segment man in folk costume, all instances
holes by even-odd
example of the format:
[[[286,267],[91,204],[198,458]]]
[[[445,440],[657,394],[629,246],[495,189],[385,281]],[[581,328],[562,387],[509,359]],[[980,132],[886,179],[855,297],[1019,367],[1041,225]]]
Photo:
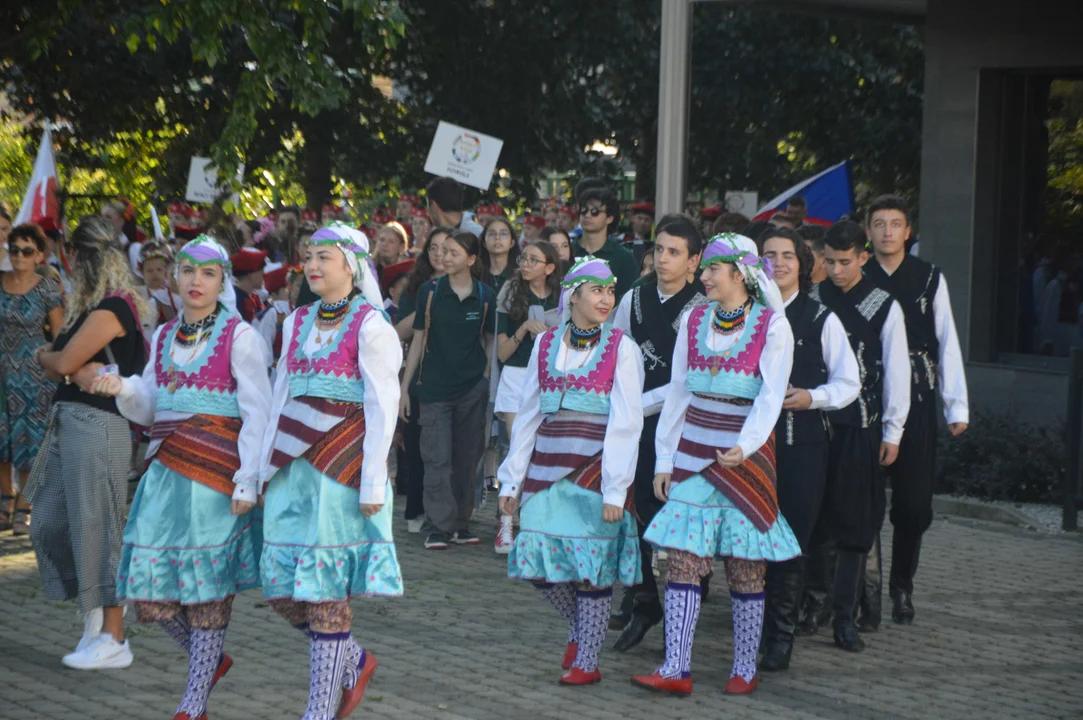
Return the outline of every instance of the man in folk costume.
[[[682,319],[674,351],[669,389],[657,426],[655,493],[665,503],[648,527],[644,537],[657,547],[668,548],[665,618],[666,660],[653,674],[633,677],[632,682],[653,690],[687,695],[692,692],[691,651],[701,600],[701,579],[710,573],[713,557],[724,556],[733,607],[734,663],[724,693],[747,694],[757,687],[756,658],[763,621],[765,563],[785,561],[800,555],[800,547],[785,518],[779,512],[775,489],[775,426],[785,396],[792,363],[793,339],[779,292],[766,271],[770,269],[748,237],[724,233],[712,239],[703,254],[701,278],[709,303],[692,308]]]
[[[310,285],[322,300],[295,310],[284,323],[285,348],[278,365],[269,424],[264,443],[265,470],[264,550],[260,566],[265,597],[274,610],[310,637],[310,694],[304,720],[344,718],[356,707],[377,664],[375,658],[356,643],[351,634],[350,597],[379,595],[400,596],[404,590],[391,532],[392,510],[387,465],[399,401],[398,371],[402,363],[401,344],[382,310],[379,289],[368,261],[368,242],[364,234],[342,224],[318,229],[305,248],[305,272]]]
[[[521,530],[508,556],[508,577],[531,581],[568,623],[569,629],[560,684],[583,685],[601,681],[598,656],[605,639],[615,580],[627,586],[640,581],[639,549],[629,489],[633,481],[643,420],[641,401],[643,362],[638,346],[625,332],[605,323],[615,304],[615,277],[605,262],[589,255],[577,261],[564,279],[560,307],[563,323],[538,336],[528,363],[521,406],[514,425],[509,454],[499,469],[501,514],[512,515],[521,503]]]
[[[285,320],[292,311],[289,296],[288,277],[293,268],[279,263],[267,265],[264,274],[264,287],[268,295],[266,305],[257,315],[254,324],[267,346],[272,367],[278,363],[282,348],[282,331]]]
[[[794,338],[794,359],[782,411],[775,427],[779,506],[799,542],[803,553],[809,552],[827,481],[829,429],[826,412],[844,408],[856,399],[861,386],[857,361],[839,317],[809,296],[813,256],[800,235],[790,229],[768,229],[758,240],[761,256],[773,264],[773,278],[780,291]],[[759,669],[767,671],[784,670],[789,666],[804,583],[804,556],[767,566],[763,654]]]
[[[867,227],[876,260],[866,266],[867,280],[891,294],[901,304],[905,318],[911,369],[910,409],[897,461],[887,471],[892,487],[891,521],[893,526],[892,558],[889,591],[892,602],[892,618],[896,623],[911,624],[914,614],[912,595],[922,536],[932,523],[932,500],[936,455],[936,391],[941,393],[948,433],[954,438],[966,432],[969,418],[965,372],[946,281],[937,267],[905,251],[911,232],[910,215],[903,198],[888,194],[875,199],[868,210]],[[870,553],[869,569],[864,606],[866,623],[874,628],[880,621],[880,550],[878,537],[874,553]]]
[[[267,253],[253,248],[243,248],[231,256],[231,263],[234,269],[237,313],[247,322],[252,323],[265,306],[260,291],[263,287],[264,280],[263,276]]]
[[[837,550],[833,578],[834,642],[839,648],[857,653],[866,647],[854,622],[865,560],[882,526],[886,501],[883,467],[892,465],[897,457],[910,404],[910,367],[903,311],[893,297],[864,278],[862,270],[868,259],[865,230],[855,222],[841,221],[830,227],[825,237],[825,262],[830,282],[820,283],[810,295],[837,315],[845,328],[861,373],[861,390],[855,403],[828,414],[833,430],[830,444],[827,487],[814,542],[817,546],[808,565],[818,567],[816,555],[824,550],[824,539],[831,541]]]
[[[205,720],[208,696],[214,684],[231,668],[232,660],[223,650],[234,594],[258,586],[259,537],[250,512],[256,503],[262,443],[270,407],[270,385],[265,373],[252,371],[263,364],[262,341],[254,330],[219,302],[221,295],[232,292],[229,256],[223,247],[205,235],[185,245],[178,255],[175,273],[182,300],[181,315],[158,328],[153,335],[149,362],[141,376],[104,375],[95,382],[94,393],[116,396],[118,409],[128,420],[151,428],[147,459],[151,462],[134,498],[124,536],[117,586],[119,599],[134,601],[139,622],[158,622],[189,655],[188,686],[173,720]]]
[[[667,393],[671,375],[671,363],[681,317],[693,307],[708,302],[698,279],[688,282],[698,268],[703,241],[695,222],[686,216],[673,214],[663,217],[658,224],[654,248],[655,273],[653,278],[637,285],[621,299],[613,324],[628,333],[639,345],[643,355],[645,376],[643,401],[644,425],[640,440],[634,487],[640,536],[663,504],[654,495],[655,439],[659,415]],[[621,613],[614,615],[611,625],[623,630],[615,645],[616,649],[623,652],[639,644],[649,629],[662,620],[663,611],[652,567],[652,545],[640,539],[643,581],[626,589]]]
[[[653,252],[653,245],[652,232],[654,224],[655,206],[650,202],[638,202],[632,204],[629,208],[630,213],[631,231],[625,234],[622,239],[622,243],[625,249],[632,253],[636,260],[637,264],[642,264],[643,258],[646,254]]]

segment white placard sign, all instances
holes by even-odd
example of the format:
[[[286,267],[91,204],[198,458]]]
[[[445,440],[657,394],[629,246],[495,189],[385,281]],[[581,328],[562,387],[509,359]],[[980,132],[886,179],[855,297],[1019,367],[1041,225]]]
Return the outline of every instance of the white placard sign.
[[[217,170],[211,165],[212,160],[208,158],[192,157],[190,165],[186,194],[186,200],[190,202],[213,203],[225,188],[218,187]],[[236,178],[239,182],[243,180],[244,167],[242,163],[238,169]],[[234,204],[239,204],[239,195],[234,193],[231,198]]]
[[[440,120],[423,170],[434,175],[453,178],[467,185],[484,190],[489,189],[503,143],[502,140],[445,122]]]
[[[758,207],[758,193],[753,191],[726,191],[724,198],[724,206],[727,211],[732,212],[740,213],[748,217],[752,217],[756,214]]]

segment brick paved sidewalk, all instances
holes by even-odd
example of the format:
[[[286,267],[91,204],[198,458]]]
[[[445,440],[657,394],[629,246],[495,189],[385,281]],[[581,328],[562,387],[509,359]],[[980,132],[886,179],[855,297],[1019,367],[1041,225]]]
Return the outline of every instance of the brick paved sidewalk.
[[[381,662],[364,702],[352,717],[465,719],[548,718],[779,718],[843,720],[1062,718],[1083,718],[1083,544],[1079,537],[1058,538],[961,520],[938,518],[926,539],[918,581],[916,625],[903,629],[888,623],[878,634],[867,636],[868,650],[859,656],[836,651],[827,632],[798,644],[790,673],[765,676],[754,696],[733,698],[720,694],[732,661],[729,604],[723,581],[717,581],[702,614],[693,659],[696,694],[686,699],[655,696],[628,684],[630,674],[650,671],[662,658],[662,632],[654,629],[642,645],[624,656],[607,649],[602,656],[603,683],[589,688],[557,687],[565,630],[555,614],[527,584],[504,579],[504,559],[491,553],[492,528],[481,527],[482,546],[426,552],[400,519],[395,533],[408,594],[401,600],[355,601],[354,634]],[[81,672],[64,669],[58,658],[73,647],[82,629],[72,606],[43,600],[29,542],[0,537],[0,718],[7,720],[170,719],[185,683],[186,659],[156,627],[134,627],[130,634],[136,664],[124,671]],[[250,592],[237,601],[226,647],[237,663],[212,696],[209,709],[212,720],[298,719],[303,712],[307,691],[307,642]],[[889,558],[890,531],[884,532],[884,557]]]

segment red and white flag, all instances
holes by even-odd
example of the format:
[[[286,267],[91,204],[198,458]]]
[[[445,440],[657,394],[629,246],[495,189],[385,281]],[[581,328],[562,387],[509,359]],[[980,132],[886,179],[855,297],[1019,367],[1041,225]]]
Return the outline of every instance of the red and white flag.
[[[50,219],[55,227],[59,227],[59,208],[57,200],[58,178],[52,144],[50,128],[46,127],[43,133],[35,162],[31,179],[14,224],[34,222],[39,224],[41,220]]]

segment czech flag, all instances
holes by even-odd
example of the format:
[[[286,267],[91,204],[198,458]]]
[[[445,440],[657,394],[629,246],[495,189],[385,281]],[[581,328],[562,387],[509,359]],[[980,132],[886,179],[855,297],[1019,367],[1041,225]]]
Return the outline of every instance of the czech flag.
[[[851,163],[848,159],[827,169],[812,177],[793,186],[768,202],[757,213],[753,220],[769,220],[775,213],[785,211],[788,200],[793,196],[800,195],[807,201],[807,214],[804,223],[829,226],[840,219],[844,214],[855,212]]]

